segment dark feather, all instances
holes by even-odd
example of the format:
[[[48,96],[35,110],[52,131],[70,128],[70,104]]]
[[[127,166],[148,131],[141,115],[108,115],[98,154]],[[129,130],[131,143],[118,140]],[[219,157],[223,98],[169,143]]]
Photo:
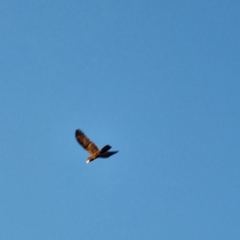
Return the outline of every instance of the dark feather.
[[[106,152],[111,149],[111,146],[109,145],[104,146],[100,151],[100,154],[102,154]]]
[[[102,154],[99,155],[99,158],[107,158],[119,152],[117,151],[109,151],[107,152],[106,152]]]

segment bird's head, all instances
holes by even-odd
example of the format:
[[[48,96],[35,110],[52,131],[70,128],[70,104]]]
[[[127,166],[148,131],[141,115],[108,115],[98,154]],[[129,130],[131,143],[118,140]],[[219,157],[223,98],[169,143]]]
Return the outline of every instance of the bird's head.
[[[88,164],[91,160],[89,157],[86,162]]]

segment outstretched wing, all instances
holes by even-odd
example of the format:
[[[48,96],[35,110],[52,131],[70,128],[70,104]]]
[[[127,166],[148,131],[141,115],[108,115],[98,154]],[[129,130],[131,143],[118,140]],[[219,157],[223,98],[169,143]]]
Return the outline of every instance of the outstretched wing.
[[[104,146],[100,151],[100,154],[102,154],[106,152],[111,149],[111,146],[109,145]]]
[[[99,155],[99,158],[107,158],[119,152],[117,151],[110,151],[103,153]]]
[[[92,155],[99,151],[98,147],[86,137],[86,136],[82,131],[78,129],[77,131],[76,129],[75,135],[78,142],[85,150],[89,152],[90,155]]]

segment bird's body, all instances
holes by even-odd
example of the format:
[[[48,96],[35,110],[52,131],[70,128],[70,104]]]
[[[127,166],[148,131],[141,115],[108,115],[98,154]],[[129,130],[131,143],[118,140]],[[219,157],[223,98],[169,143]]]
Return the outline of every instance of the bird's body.
[[[107,158],[114,154],[115,154],[119,151],[109,151],[111,148],[111,146],[109,145],[104,146],[101,150],[91,141],[90,141],[82,131],[78,129],[78,130],[75,131],[75,135],[76,139],[81,146],[87,151],[88,151],[90,155],[87,160],[86,162],[88,163],[98,158]]]

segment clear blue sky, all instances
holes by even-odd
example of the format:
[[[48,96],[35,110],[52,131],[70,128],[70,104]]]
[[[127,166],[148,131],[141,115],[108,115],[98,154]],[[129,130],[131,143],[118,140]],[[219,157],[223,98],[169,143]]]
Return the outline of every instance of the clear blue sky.
[[[40,1],[20,0],[1,0],[0,5],[0,190],[0,240],[75,240],[80,239],[133,240],[179,240],[240,240],[240,2],[236,0],[168,1],[141,1],[47,0]],[[100,147],[109,144],[120,153],[106,160],[98,160],[86,165],[87,153],[75,141],[74,133],[77,128],[81,129]]]

